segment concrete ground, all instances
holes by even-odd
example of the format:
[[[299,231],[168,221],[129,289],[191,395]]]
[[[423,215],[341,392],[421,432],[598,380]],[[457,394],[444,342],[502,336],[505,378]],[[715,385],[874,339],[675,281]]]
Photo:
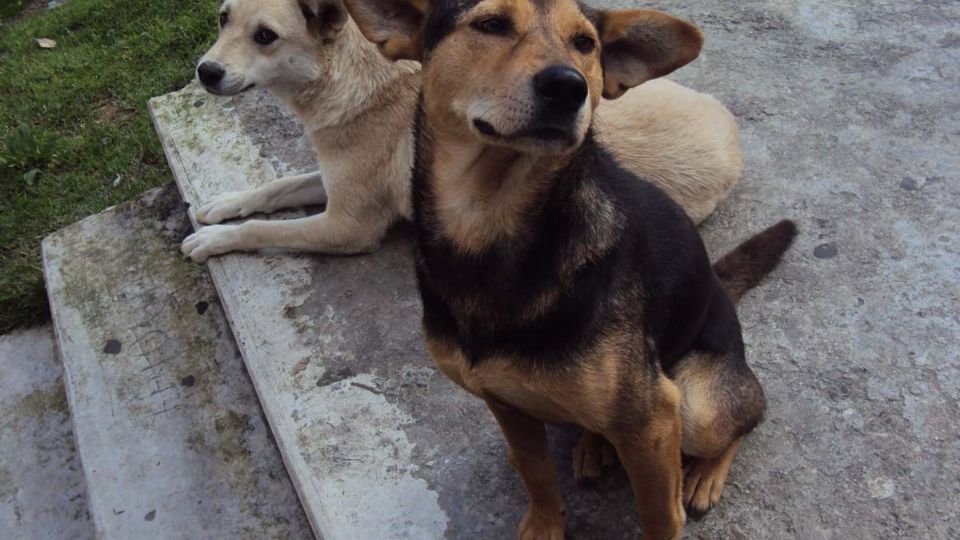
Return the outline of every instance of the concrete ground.
[[[86,508],[86,495],[80,461],[77,457],[62,378],[62,368],[56,355],[51,327],[47,326],[0,336],[0,462],[0,528],[3,537],[12,539],[77,540],[93,539],[95,533]]]

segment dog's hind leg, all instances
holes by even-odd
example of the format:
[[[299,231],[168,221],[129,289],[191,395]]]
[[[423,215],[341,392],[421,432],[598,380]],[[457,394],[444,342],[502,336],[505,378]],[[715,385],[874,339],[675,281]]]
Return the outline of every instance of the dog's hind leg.
[[[681,395],[676,385],[664,376],[660,375],[647,410],[643,410],[645,418],[640,425],[618,426],[605,434],[616,449],[619,457],[630,478],[644,528],[642,540],[679,540],[685,517],[681,499],[682,479],[680,442],[681,436]]]
[[[718,501],[742,436],[752,430],[761,420],[765,406],[762,388],[739,351],[720,355],[693,352],[679,361],[672,369],[672,376],[682,392],[682,450],[691,459],[685,471],[684,500],[690,511],[701,513],[710,510]]]
[[[255,213],[270,213],[281,209],[312,205],[318,205],[327,203],[327,196],[319,171],[305,174],[281,178],[268,183],[255,189],[249,190],[223,193],[204,204],[196,211],[197,221],[207,224],[215,224],[229,219],[246,217]]]
[[[613,465],[615,458],[611,445],[599,434],[588,430],[584,430],[578,443],[573,451],[573,467],[574,477],[578,484],[582,486],[599,478],[606,467]]]
[[[627,169],[665,191],[699,225],[727,195],[740,178],[742,167],[739,131],[735,116],[716,99],[666,79],[655,79],[647,82],[631,90],[616,100],[602,102],[596,113],[596,131],[598,137]]]
[[[710,510],[719,500],[729,472],[730,467],[738,449],[740,442],[738,437],[719,455],[710,459],[696,458],[685,468],[684,487],[684,502],[689,509],[696,514],[702,514]]]
[[[555,469],[550,460],[545,430],[543,422],[517,410],[511,408],[493,399],[485,398],[486,403],[497,419],[509,447],[508,454],[508,461],[522,479],[530,500],[530,506],[519,527],[518,540],[563,540],[565,527],[565,506],[559,491]]]

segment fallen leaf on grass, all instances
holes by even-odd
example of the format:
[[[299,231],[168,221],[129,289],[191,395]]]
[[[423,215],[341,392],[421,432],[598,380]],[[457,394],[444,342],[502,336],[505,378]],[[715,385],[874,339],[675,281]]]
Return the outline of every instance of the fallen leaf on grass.
[[[57,42],[51,39],[45,38],[39,38],[35,40],[38,46],[43,49],[52,49],[57,46]]]
[[[39,169],[34,168],[30,170],[30,171],[23,175],[23,179],[27,184],[32,186],[36,178],[41,172]]]

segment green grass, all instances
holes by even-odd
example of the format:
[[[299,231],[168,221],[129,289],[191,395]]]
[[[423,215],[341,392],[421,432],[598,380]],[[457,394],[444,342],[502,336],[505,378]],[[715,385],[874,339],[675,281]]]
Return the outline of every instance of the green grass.
[[[64,6],[0,28],[0,334],[17,327],[40,323],[48,316],[38,246],[45,235],[112,205],[135,197],[145,190],[172,178],[146,110],[147,98],[179,89],[191,79],[195,61],[214,38],[217,0],[72,0]],[[33,40],[42,36],[56,40],[59,46],[51,50],[40,49]],[[12,2],[0,0],[2,7]]]
[[[17,14],[24,6],[28,0],[0,0],[0,19],[1,19]]]

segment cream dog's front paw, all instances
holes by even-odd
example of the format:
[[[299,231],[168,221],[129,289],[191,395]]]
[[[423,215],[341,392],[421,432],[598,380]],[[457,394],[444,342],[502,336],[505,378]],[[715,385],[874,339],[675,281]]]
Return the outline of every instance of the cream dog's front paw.
[[[229,219],[246,217],[254,213],[265,210],[262,199],[254,189],[249,191],[242,191],[226,192],[215,197],[199,208],[196,213],[196,217],[199,222],[207,224],[216,224]]]
[[[239,225],[211,225],[200,229],[186,238],[182,243],[181,251],[195,262],[203,263],[210,257],[237,250],[241,233]]]

